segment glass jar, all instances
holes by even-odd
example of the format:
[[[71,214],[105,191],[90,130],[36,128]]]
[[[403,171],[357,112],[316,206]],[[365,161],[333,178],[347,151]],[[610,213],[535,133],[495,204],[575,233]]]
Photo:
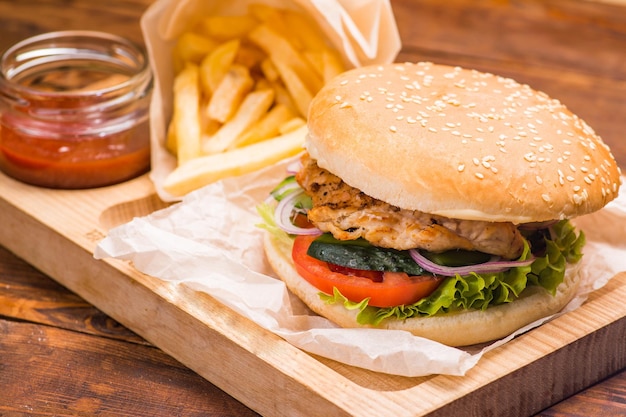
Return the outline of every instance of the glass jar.
[[[0,170],[11,177],[29,184],[53,188],[75,189],[96,187],[114,184],[133,178],[149,170],[150,156],[148,118],[152,76],[147,56],[139,47],[125,39],[111,34],[89,31],[61,31],[36,36],[17,43],[3,54],[0,63]]]

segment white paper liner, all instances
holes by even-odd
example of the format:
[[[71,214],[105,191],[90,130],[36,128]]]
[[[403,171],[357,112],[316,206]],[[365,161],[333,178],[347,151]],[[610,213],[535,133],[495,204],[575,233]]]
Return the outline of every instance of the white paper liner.
[[[414,377],[435,374],[463,375],[476,364],[484,353],[508,341],[516,335],[541,324],[552,317],[540,320],[499,341],[484,346],[462,349],[449,347],[402,331],[370,329],[342,329],[325,319],[307,311],[302,302],[289,294],[283,283],[276,278],[266,262],[262,248],[263,230],[255,226],[261,222],[255,208],[282,177],[289,160],[281,164],[249,175],[223,180],[191,193],[179,203],[111,230],[95,251],[95,258],[109,257],[130,260],[138,270],[154,277],[205,292],[244,316],[303,350],[344,363],[378,372]],[[581,265],[583,280],[577,295],[563,312],[571,311],[583,303],[590,292],[603,286],[617,273],[626,270],[626,243],[622,240],[626,233],[626,192],[623,185],[620,198],[599,212],[577,219],[576,224],[586,232],[588,242]]]
[[[358,67],[363,65],[389,63],[394,60],[401,47],[401,41],[389,0],[188,0],[156,0],[144,14],[141,19],[141,27],[154,75],[154,87],[151,100],[150,121],[152,160],[152,168],[150,175],[160,198],[165,201],[176,201],[181,199],[168,193],[163,189],[163,184],[168,174],[176,168],[176,159],[164,148],[167,126],[172,113],[172,87],[174,78],[172,56],[177,37],[186,30],[191,29],[200,18],[211,15],[230,15],[244,12],[249,4],[258,3],[279,7],[305,11],[316,20],[330,41],[342,55],[348,67]]]

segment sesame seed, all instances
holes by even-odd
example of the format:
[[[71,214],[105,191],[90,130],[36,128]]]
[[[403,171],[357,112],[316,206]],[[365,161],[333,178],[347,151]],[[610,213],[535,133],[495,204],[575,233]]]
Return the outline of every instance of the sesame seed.
[[[550,202],[551,200],[550,196],[547,194],[542,194],[542,199],[546,202]]]
[[[482,179],[484,178],[484,175],[482,173],[478,172],[476,172],[475,175],[477,178]]]
[[[389,129],[390,131],[395,133],[396,131],[397,133],[397,127],[392,125],[392,126],[389,127]]]
[[[464,171],[465,167],[465,165],[463,164],[459,164],[458,167],[458,171],[460,172]]]

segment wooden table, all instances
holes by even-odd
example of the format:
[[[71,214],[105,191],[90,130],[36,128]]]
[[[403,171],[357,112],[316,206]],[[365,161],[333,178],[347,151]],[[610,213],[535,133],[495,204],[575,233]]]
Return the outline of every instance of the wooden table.
[[[213,385],[12,254],[0,246],[0,415],[171,415],[251,416],[257,414]],[[626,168],[626,142],[623,138],[626,116],[626,5],[619,1],[601,2],[576,0],[520,1],[428,0],[392,0],[404,46],[397,60],[425,60],[471,67],[513,77],[559,98],[597,130],[610,145],[622,168]],[[142,41],[138,21],[151,0],[110,0],[106,2],[87,0],[33,0],[27,1],[0,0],[0,50],[19,40],[43,32],[65,29],[96,29],[123,35],[138,42]],[[626,415],[626,369],[544,411],[542,416]]]

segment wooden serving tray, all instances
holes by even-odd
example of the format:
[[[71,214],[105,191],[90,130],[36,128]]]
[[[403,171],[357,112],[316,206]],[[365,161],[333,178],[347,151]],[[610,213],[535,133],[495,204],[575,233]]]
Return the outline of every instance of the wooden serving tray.
[[[81,191],[49,190],[24,185],[0,174],[0,244],[4,246],[251,408],[266,416],[307,416],[314,415],[335,416],[508,415],[531,415],[565,398],[626,366],[626,302],[626,273],[620,273],[577,310],[539,327],[488,353],[463,377],[435,375],[427,377],[411,378],[375,373],[311,355],[298,349],[204,294],[142,274],[125,261],[93,259],[93,250],[110,228],[164,207],[147,176],[115,186]]]

